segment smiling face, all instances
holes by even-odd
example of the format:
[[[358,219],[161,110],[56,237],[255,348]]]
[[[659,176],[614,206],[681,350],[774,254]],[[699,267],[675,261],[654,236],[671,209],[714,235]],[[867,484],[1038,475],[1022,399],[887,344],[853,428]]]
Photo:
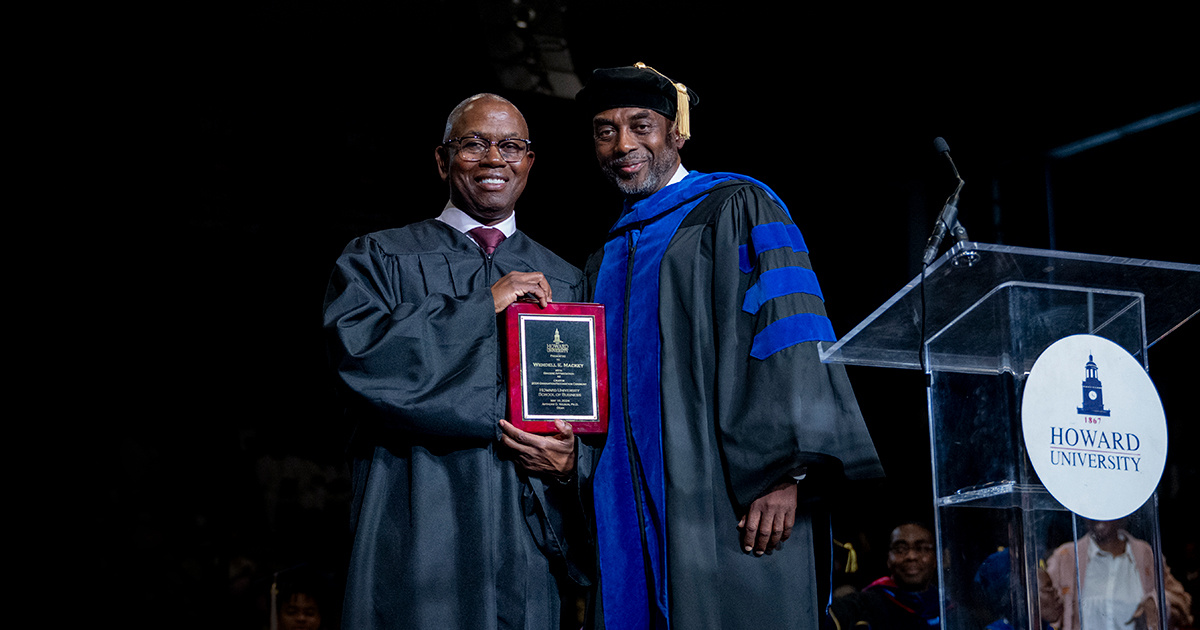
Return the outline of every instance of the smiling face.
[[[497,148],[492,146],[478,162],[470,162],[461,158],[457,143],[436,148],[435,157],[442,180],[449,182],[451,203],[484,225],[494,225],[510,216],[525,186],[527,176],[534,160],[533,151],[527,151],[521,162],[509,163],[502,159]],[[494,141],[510,138],[528,138],[528,128],[523,117],[517,109],[509,103],[485,96],[471,102],[465,106],[448,134],[449,139],[475,135]]]
[[[923,591],[931,584],[936,570],[935,543],[933,534],[922,526],[915,524],[904,524],[893,530],[887,560],[887,566],[894,581],[903,589],[913,591]]]
[[[680,164],[679,150],[685,142],[676,132],[672,121],[659,113],[648,109],[627,107],[606,110],[593,117],[594,144],[598,161],[603,172],[626,196],[637,198],[649,196],[665,186]]]
[[[280,605],[278,623],[280,630],[317,630],[321,624],[321,616],[316,601],[307,594],[298,593],[291,595],[288,601]]]

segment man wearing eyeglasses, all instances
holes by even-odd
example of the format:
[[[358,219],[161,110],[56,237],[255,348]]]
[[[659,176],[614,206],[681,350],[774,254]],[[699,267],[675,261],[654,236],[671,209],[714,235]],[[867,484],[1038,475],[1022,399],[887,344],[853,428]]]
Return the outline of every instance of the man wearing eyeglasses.
[[[595,628],[717,630],[741,628],[817,628],[824,611],[822,587],[828,588],[829,567],[816,567],[813,540],[829,548],[828,522],[819,503],[845,478],[875,477],[883,473],[843,367],[820,363],[816,343],[835,340],[801,234],[781,199],[766,186],[743,175],[687,171],[679,156],[690,134],[690,109],[699,102],[695,92],[642,64],[632,67],[598,69],[576,99],[591,117],[594,148],[601,169],[626,200],[601,252],[589,259],[586,274],[596,302],[605,304],[610,396],[608,434],[593,479],[600,582],[593,614]]]
[[[863,591],[835,599],[829,611],[837,629],[848,629],[865,625],[870,628],[900,630],[928,630],[940,628],[940,608],[936,577],[937,566],[935,536],[929,528],[917,522],[903,523],[892,530],[888,549],[887,564],[889,575],[872,582]]]
[[[351,445],[354,492],[351,523],[354,536],[342,625],[347,628],[559,629],[560,597],[555,580],[587,581],[572,563],[572,527],[582,527],[574,469],[588,449],[577,445],[569,425],[559,422],[557,435],[529,435],[504,422],[503,352],[498,342],[497,315],[517,299],[532,299],[544,306],[552,300],[576,300],[580,297],[581,273],[516,229],[514,209],[534,160],[525,119],[511,103],[493,94],[469,97],[451,112],[435,158],[441,178],[448,184],[449,200],[439,217],[352,240],[338,260],[325,298],[324,324],[331,337],[331,357],[347,393],[348,414],[356,423]]]

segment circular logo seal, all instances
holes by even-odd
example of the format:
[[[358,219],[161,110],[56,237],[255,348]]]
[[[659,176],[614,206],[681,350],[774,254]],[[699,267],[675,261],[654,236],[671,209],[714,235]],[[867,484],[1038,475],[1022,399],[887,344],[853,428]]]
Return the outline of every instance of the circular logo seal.
[[[1167,448],[1166,420],[1158,393],[1146,372],[1135,358],[1112,341],[1093,335],[1073,335],[1055,342],[1037,358],[1026,381],[1021,406],[1024,441],[1034,468],[1049,493],[1071,511],[1093,520],[1114,520],[1134,512],[1146,502],[1157,486],[1163,473]]]

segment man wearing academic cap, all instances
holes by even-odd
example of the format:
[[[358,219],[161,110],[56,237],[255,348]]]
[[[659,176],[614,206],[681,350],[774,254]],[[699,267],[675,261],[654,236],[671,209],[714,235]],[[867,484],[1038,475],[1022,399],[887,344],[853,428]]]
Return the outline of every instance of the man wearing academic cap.
[[[782,200],[764,185],[740,174],[688,172],[678,156],[691,132],[689,110],[699,102],[695,92],[640,63],[633,67],[598,69],[576,98],[591,118],[596,154],[602,171],[625,196],[624,211],[585,271],[594,300],[605,304],[610,374],[610,433],[594,474],[600,584],[590,615],[596,629],[816,628],[824,612],[829,566],[814,567],[814,543],[829,547],[828,521],[821,522],[819,503],[842,479],[880,476],[882,471],[843,367],[819,362],[816,342],[835,340],[804,240]]]
[[[355,238],[338,259],[326,295],[324,319],[335,369],[347,395],[347,414],[355,426],[351,446],[354,493],[351,519],[354,538],[341,626],[348,629],[429,628],[558,630],[560,623],[560,583],[589,581],[572,561],[572,521],[585,533],[575,468],[588,468],[587,451],[560,421],[557,435],[531,435],[505,422],[504,351],[499,341],[497,315],[521,296],[534,297],[543,307],[551,300],[567,301],[580,298],[581,273],[517,229],[514,209],[534,160],[525,119],[510,101],[488,93],[465,99],[450,115],[434,157],[450,198],[439,217]]]

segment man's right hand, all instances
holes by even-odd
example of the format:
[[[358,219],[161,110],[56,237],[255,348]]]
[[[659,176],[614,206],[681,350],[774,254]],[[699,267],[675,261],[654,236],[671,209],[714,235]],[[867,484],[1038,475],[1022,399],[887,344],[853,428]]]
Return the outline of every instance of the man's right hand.
[[[545,308],[552,299],[552,289],[541,272],[509,272],[491,287],[494,300],[495,312],[500,313],[517,300],[527,295],[535,297],[541,308]]]
[[[737,527],[743,532],[742,537],[743,551],[759,556],[778,547],[780,543],[789,538],[795,523],[795,515],[798,503],[797,486],[795,480],[788,480],[778,484],[769,490],[766,494],[752,502],[747,514],[740,519]]]

